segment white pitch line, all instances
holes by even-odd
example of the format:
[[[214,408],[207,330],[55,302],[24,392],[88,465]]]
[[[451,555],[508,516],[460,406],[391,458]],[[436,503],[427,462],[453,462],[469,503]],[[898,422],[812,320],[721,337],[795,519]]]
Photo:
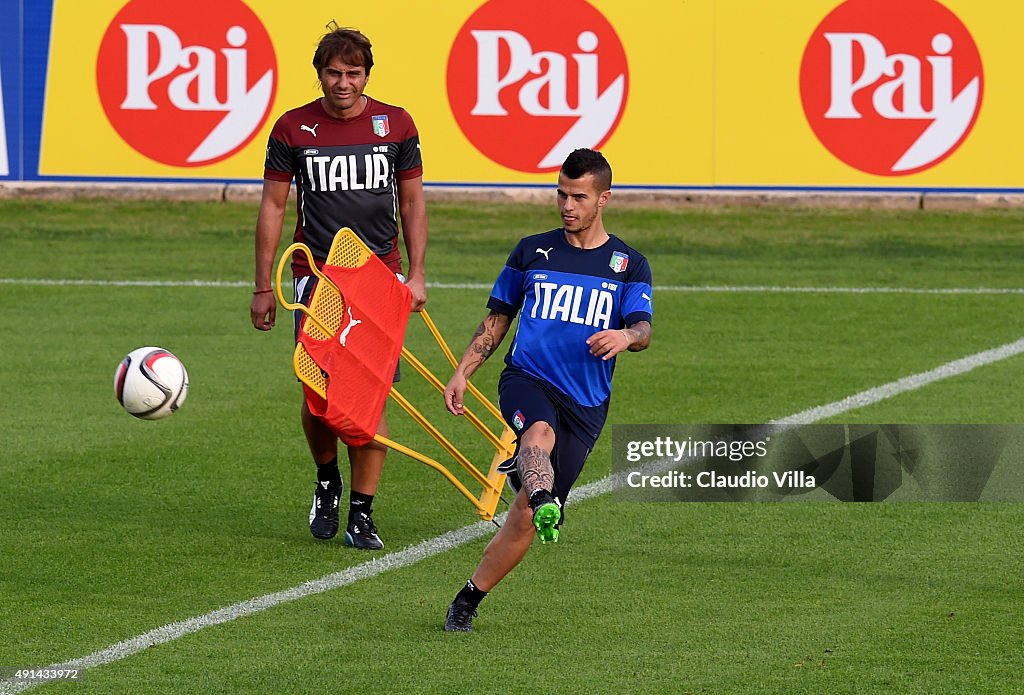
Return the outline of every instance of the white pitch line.
[[[196,617],[162,626],[77,659],[43,668],[50,669],[88,669],[122,660],[150,647],[167,643],[209,627],[228,622],[306,597],[319,594],[377,576],[384,572],[409,566],[487,535],[495,528],[488,522],[478,522],[424,541],[416,545],[282,591],[254,598]],[[1024,353],[1024,337],[1016,341],[943,364],[936,368],[900,379],[825,405],[803,411],[774,421],[769,424],[808,424],[876,403],[906,392]],[[576,503],[611,492],[613,476],[609,475],[572,491],[572,503]],[[0,694],[7,695],[22,692],[41,684],[19,682],[12,678],[0,682]],[[503,521],[505,513],[496,518]]]
[[[784,293],[807,294],[913,294],[936,295],[981,295],[1024,294],[1024,288],[989,288],[985,287],[969,288],[919,288],[897,287],[812,287],[790,286],[654,286],[657,291],[707,293]]]
[[[31,286],[83,286],[106,287],[242,287],[251,286],[251,282],[235,281],[179,280],[114,280],[30,278],[0,278],[0,284]]]
[[[660,292],[712,293],[773,293],[796,294],[902,294],[943,295],[1024,295],[1024,288],[955,287],[951,288],[871,287],[815,287],[758,285],[742,286],[721,286],[655,285],[654,290]],[[145,287],[165,287],[238,288],[251,286],[251,282],[243,281],[177,280],[117,280],[38,278],[0,278],[0,285],[47,286]],[[427,287],[431,289],[490,290],[493,285],[480,283],[458,283],[428,282]]]
[[[850,396],[839,401],[805,410],[781,419],[773,421],[768,424],[808,424],[830,418],[845,412],[863,407],[924,386],[932,383],[969,372],[981,366],[991,364],[1024,353],[1024,338],[1017,341],[946,363],[931,370],[912,375]]]
[[[985,287],[967,288],[918,288],[896,287],[811,287],[789,286],[698,286],[673,285],[655,285],[654,290],[658,292],[711,293],[772,293],[795,294],[895,294],[948,295],[1024,295],[1024,288],[989,288]],[[427,288],[453,289],[490,290],[492,285],[468,283],[428,283]]]

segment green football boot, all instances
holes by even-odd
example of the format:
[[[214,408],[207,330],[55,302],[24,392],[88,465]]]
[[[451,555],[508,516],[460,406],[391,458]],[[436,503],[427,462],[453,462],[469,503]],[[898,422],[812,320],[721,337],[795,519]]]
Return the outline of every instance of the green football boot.
[[[533,520],[537,535],[543,544],[550,542],[558,542],[559,531],[556,525],[560,522],[561,511],[557,504],[553,502],[547,502],[537,507],[534,512]]]

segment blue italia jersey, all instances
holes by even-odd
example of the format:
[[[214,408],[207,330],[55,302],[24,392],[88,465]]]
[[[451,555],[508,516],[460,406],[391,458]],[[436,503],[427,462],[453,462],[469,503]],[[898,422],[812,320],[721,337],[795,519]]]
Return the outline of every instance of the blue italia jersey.
[[[576,404],[589,408],[600,406],[606,413],[615,360],[604,360],[591,354],[585,340],[604,329],[621,329],[642,321],[652,321],[652,272],[645,257],[613,235],[600,248],[581,250],[567,243],[562,228],[522,239],[513,251],[495,283],[487,306],[492,310],[513,317],[519,312],[519,324],[505,359],[507,366],[521,370],[550,384]]]

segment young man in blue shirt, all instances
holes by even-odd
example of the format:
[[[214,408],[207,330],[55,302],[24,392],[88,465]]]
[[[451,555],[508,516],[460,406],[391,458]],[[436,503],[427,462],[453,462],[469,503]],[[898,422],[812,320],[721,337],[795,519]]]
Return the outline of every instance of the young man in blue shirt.
[[[477,569],[450,605],[444,630],[470,632],[476,609],[483,597],[524,558],[536,534],[543,543],[558,541],[564,503],[604,425],[607,416],[615,358],[620,352],[645,350],[651,341],[652,277],[646,257],[605,230],[601,212],[611,197],[611,168],[601,153],[583,148],[568,155],[559,172],[557,195],[563,227],[522,239],[514,249],[494,285],[488,304],[489,313],[480,325],[444,393],[445,405],[453,415],[462,415],[466,381],[498,347],[517,313],[520,321],[505,359],[506,365],[499,382],[499,402],[503,417],[517,435],[516,455],[503,468],[516,495],[506,521],[485,550]]]

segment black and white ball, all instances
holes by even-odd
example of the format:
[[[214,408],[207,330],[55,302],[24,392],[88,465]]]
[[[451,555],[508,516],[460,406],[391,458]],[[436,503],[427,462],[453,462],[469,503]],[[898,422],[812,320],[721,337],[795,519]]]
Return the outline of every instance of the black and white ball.
[[[163,418],[174,413],[185,401],[188,391],[188,375],[184,366],[178,358],[170,352],[160,347],[149,346],[133,350],[122,360],[116,371],[114,383],[116,397],[125,410],[137,418],[152,420]]]

